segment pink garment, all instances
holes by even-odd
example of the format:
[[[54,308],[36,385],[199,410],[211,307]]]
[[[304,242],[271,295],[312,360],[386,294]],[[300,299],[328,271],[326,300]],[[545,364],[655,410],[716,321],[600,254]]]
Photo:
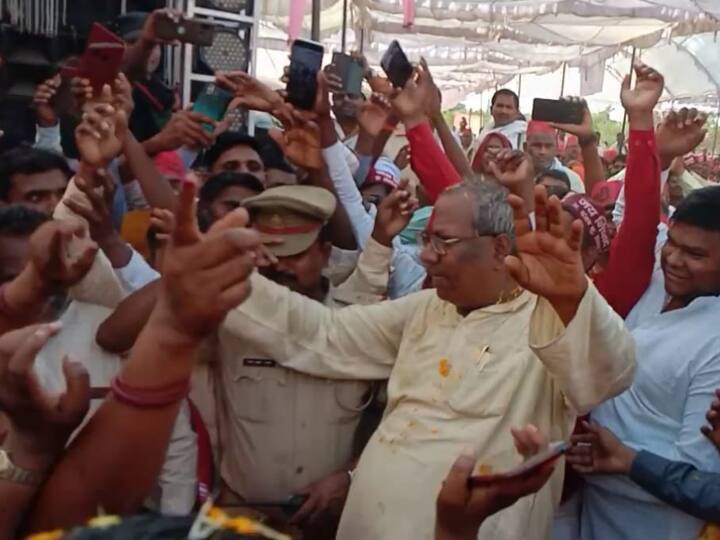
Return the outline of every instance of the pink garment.
[[[290,0],[289,10],[288,33],[288,41],[291,43],[299,37],[302,27],[303,19],[306,6],[308,0]]]
[[[403,8],[403,27],[408,27],[413,25],[415,16],[415,0],[402,0]]]

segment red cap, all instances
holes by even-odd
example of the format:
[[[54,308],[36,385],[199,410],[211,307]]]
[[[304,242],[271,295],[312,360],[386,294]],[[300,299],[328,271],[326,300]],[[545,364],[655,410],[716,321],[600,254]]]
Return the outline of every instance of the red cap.
[[[527,127],[527,135],[530,135],[534,133],[546,133],[550,134],[555,135],[555,130],[547,122],[535,120],[529,120]]]
[[[612,206],[616,202],[623,185],[623,182],[619,181],[603,181],[595,184],[591,194],[592,199],[604,207]]]
[[[614,160],[618,155],[618,153],[617,149],[610,147],[612,148],[607,148],[603,153],[602,157],[605,161],[609,162]]]
[[[159,172],[165,177],[172,178],[183,179],[186,173],[184,165],[178,153],[174,151],[165,151],[156,155],[153,160]]]

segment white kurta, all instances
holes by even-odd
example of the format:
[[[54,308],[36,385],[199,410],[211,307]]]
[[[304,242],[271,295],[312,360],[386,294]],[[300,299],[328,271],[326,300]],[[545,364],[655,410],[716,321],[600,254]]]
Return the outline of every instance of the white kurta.
[[[361,456],[337,536],[342,540],[407,539],[432,539],[435,517],[435,501],[441,481],[464,447],[474,446],[481,462],[501,471],[521,461],[514,451],[509,428],[532,422],[553,439],[567,439],[571,433],[576,412],[583,413],[629,386],[634,370],[634,345],[622,322],[590,285],[573,321],[566,329],[550,305],[527,292],[511,302],[478,310],[463,318],[452,305],[440,300],[433,291],[424,291],[395,301],[334,311],[254,274],[251,298],[229,314],[223,327],[286,366],[318,376],[335,378],[380,379],[389,377],[388,405],[382,422]],[[563,471],[559,466],[552,481],[536,495],[526,498],[485,522],[480,537],[496,539],[549,538],[553,508],[559,502]]]

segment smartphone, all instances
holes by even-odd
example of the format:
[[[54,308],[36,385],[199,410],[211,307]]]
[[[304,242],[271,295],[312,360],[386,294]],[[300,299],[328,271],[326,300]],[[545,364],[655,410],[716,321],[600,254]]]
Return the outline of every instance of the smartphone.
[[[184,43],[188,43],[204,47],[208,47],[213,44],[215,37],[215,25],[210,22],[198,19],[182,19],[178,22],[174,21],[171,17],[164,15],[156,19],[155,28],[155,32],[160,39],[172,41],[176,40]]]
[[[233,94],[211,83],[204,88],[193,104],[192,111],[202,114],[216,121],[222,120],[233,97]],[[203,128],[211,134],[214,130],[214,126],[210,124],[203,124]]]
[[[120,71],[125,50],[125,44],[123,40],[99,23],[94,23],[91,28],[88,37],[86,48],[77,66],[76,75],[80,77],[87,78],[90,82],[96,95],[100,93],[105,84],[112,85]]]
[[[508,479],[522,476],[535,471],[544,465],[555,461],[567,452],[571,446],[569,442],[561,441],[556,441],[549,444],[548,448],[527,460],[517,467],[501,473],[473,476],[468,478],[468,487],[480,486],[495,482],[501,479]]]
[[[381,60],[381,66],[390,81],[395,87],[400,88],[404,87],[407,82],[411,77],[413,72],[413,68],[397,40],[394,40],[390,45],[384,54]]]
[[[558,123],[575,124],[582,124],[584,113],[584,106],[582,103],[559,100],[536,98],[533,103],[532,119],[541,121]]]
[[[322,45],[312,41],[298,39],[293,42],[291,50],[289,74],[287,86],[288,101],[293,105],[304,110],[313,110],[317,92],[317,74],[322,64],[324,49]]]
[[[364,76],[363,66],[356,59],[349,55],[342,53],[334,53],[332,62],[335,67],[336,74],[342,79],[343,89],[346,94],[353,97],[358,97],[361,93],[362,83]]]

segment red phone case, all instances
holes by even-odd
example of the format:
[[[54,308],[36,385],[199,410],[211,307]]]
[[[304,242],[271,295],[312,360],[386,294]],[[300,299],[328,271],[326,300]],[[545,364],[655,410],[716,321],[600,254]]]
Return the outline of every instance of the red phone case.
[[[125,42],[99,23],[94,23],[89,34],[86,48],[80,60],[77,70],[77,75],[89,79],[95,94],[100,93],[105,84],[112,85],[120,70],[125,50]]]

